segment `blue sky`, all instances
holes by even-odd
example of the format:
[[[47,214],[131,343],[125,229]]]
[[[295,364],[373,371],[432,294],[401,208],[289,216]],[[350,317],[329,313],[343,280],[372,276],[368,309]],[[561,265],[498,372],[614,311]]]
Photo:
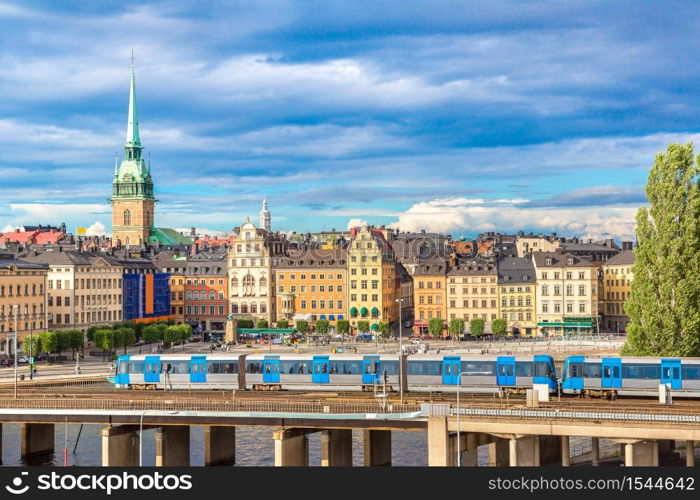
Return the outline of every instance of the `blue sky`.
[[[360,220],[414,231],[423,228],[460,235],[487,230],[533,230],[594,237],[632,238],[636,208],[645,202],[643,187],[654,156],[670,142],[696,141],[700,130],[699,4],[695,2],[425,1],[310,1],[164,2],[0,1],[0,227],[48,222],[110,230],[110,193],[115,151],[121,156],[126,125],[130,50],[135,49],[141,143],[151,155],[158,200],[156,221],[159,226],[226,231],[258,213],[263,195],[268,197],[274,229],[303,231],[345,227]]]

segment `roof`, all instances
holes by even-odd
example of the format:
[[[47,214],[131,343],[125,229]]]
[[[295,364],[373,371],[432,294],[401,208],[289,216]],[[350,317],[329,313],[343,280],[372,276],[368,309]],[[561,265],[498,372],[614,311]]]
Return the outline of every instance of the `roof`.
[[[186,245],[190,245],[194,242],[174,229],[168,228],[151,227],[151,234],[148,240],[149,243],[156,243],[165,246],[169,246],[182,244]]]
[[[434,276],[438,275],[445,276],[447,271],[447,261],[444,259],[431,259],[431,260],[420,262],[415,268],[413,275],[416,276]]]
[[[559,252],[535,252],[531,254],[536,267],[597,267],[592,262],[575,255],[569,253]],[[547,264],[547,259],[551,259],[551,263]],[[569,259],[571,259],[571,263],[569,263]]]
[[[497,263],[498,275],[498,284],[523,283],[533,283],[536,281],[535,268],[530,258],[519,258],[507,257],[502,259]]]
[[[480,275],[496,275],[497,273],[495,262],[488,260],[476,258],[478,259],[458,259],[454,265],[449,270],[447,274],[451,276]]]
[[[345,268],[347,263],[347,253],[344,249],[336,248],[331,249],[315,248],[304,248],[296,250],[289,250],[287,255],[279,258],[276,268],[281,269],[291,269],[328,267],[335,268]]]
[[[187,263],[186,272],[187,275],[213,276],[227,276],[227,252],[223,250],[202,252],[195,255],[191,256]]]
[[[113,266],[123,266],[117,258],[105,253],[73,251],[64,251],[60,250],[49,250],[42,252],[34,252],[22,257],[25,260],[37,264],[42,264],[50,266],[60,265],[73,266],[94,266],[98,267]]]
[[[635,255],[633,250],[625,250],[616,255],[607,261],[604,265],[608,266],[621,265],[632,265],[635,261]]]
[[[13,268],[24,270],[45,270],[49,267],[44,264],[34,263],[19,259],[14,258],[14,256],[0,256],[0,269],[5,270]]]

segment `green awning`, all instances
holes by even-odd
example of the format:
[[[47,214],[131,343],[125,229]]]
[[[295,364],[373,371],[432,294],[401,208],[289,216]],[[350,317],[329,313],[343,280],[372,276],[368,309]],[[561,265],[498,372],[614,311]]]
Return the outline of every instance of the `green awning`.
[[[356,316],[358,312],[357,308],[353,306],[350,310],[350,314],[353,316]]]
[[[371,311],[372,317],[378,317],[379,315],[379,310],[375,307],[373,307]]]
[[[378,326],[379,327],[377,323],[375,323],[371,325],[371,330],[375,331],[378,330]]]
[[[577,328],[592,328],[592,322],[538,322],[538,327],[556,327]]]
[[[362,307],[360,311],[360,312],[362,316],[366,316],[368,312],[368,309],[366,307]]]

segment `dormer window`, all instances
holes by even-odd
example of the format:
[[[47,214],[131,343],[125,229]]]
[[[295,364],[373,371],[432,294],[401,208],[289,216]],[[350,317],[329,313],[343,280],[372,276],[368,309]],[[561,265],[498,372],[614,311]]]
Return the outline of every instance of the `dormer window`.
[[[529,276],[527,275],[523,275],[522,278],[523,281],[527,281],[529,280]]]
[[[571,258],[567,258],[567,265],[573,265],[574,263],[574,259],[570,257]]]
[[[545,260],[545,264],[548,265],[552,265],[552,259],[548,257]]]

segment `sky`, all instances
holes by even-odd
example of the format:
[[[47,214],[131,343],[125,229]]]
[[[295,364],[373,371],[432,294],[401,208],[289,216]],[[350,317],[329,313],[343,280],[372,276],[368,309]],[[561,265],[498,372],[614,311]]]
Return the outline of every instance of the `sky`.
[[[225,233],[249,217],[256,222],[263,196],[268,198],[273,230],[307,232],[368,223],[413,231],[422,229],[472,236],[482,231],[534,231],[597,238],[633,239],[635,210],[646,202],[644,186],[655,155],[672,142],[696,142],[700,134],[700,3],[668,1],[381,1],[240,0],[231,2],[172,0],[166,2],[0,1],[0,229],[23,225],[67,223],[68,228],[89,227],[92,234],[110,232],[110,194],[116,153],[121,160],[126,129],[131,49],[134,53],[141,142],[151,158],[157,199],[156,225]]]

